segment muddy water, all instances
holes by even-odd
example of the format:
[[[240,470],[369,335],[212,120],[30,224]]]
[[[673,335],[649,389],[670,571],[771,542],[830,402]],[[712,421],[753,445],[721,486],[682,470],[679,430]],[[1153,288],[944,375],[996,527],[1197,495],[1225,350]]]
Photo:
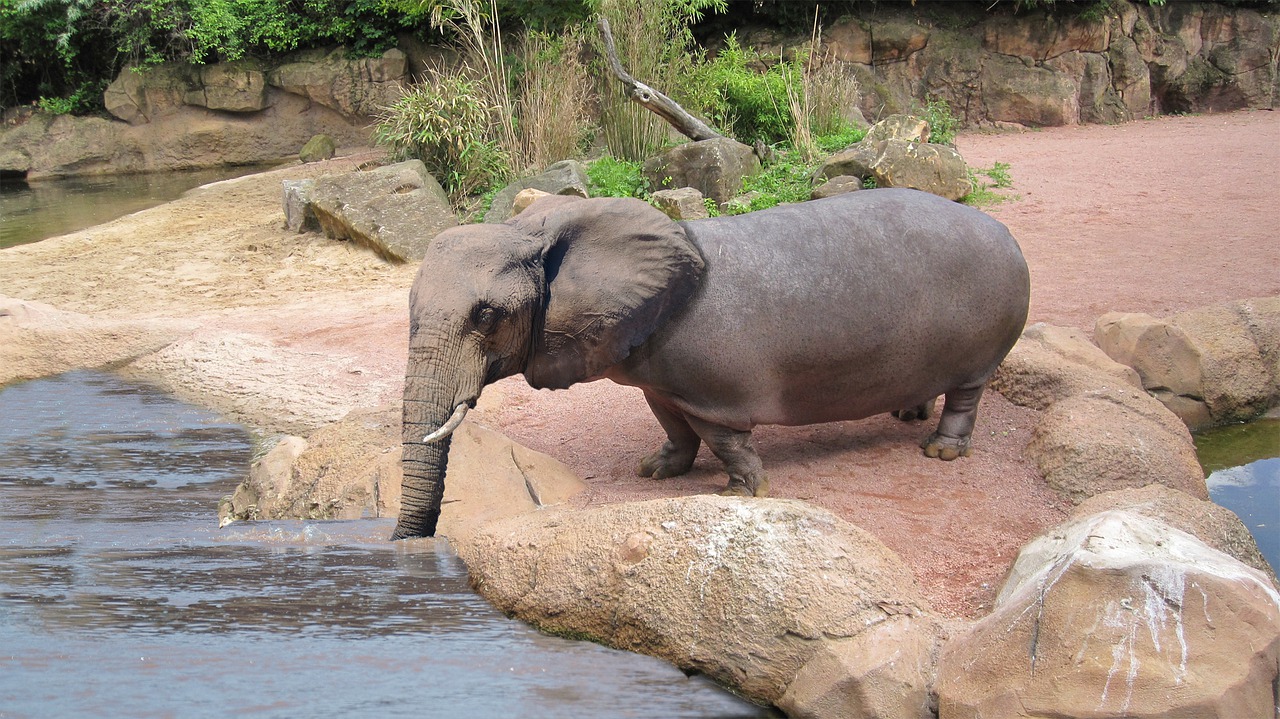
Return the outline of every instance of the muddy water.
[[[200,185],[262,171],[266,166],[245,166],[192,171],[41,180],[28,182],[18,179],[0,178],[0,249],[80,230],[176,199],[184,192]]]
[[[654,659],[543,635],[501,615],[468,589],[466,568],[443,542],[388,543],[391,520],[244,523],[218,529],[215,504],[241,479],[253,453],[252,438],[241,429],[151,389],[129,385],[110,375],[80,372],[0,390],[0,717],[213,717],[248,715],[263,717],[753,717],[776,716]]]

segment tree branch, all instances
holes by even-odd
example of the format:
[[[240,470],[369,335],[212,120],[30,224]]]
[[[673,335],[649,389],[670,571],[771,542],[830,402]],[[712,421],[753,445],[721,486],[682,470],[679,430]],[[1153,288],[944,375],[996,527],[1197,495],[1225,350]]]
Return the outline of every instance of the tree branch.
[[[626,93],[630,100],[639,104],[660,117],[682,134],[696,141],[722,137],[722,135],[689,113],[673,100],[659,91],[637,80],[626,71],[619,60],[614,42],[607,19],[600,15],[598,25],[604,39],[607,58],[614,73],[626,87]]]

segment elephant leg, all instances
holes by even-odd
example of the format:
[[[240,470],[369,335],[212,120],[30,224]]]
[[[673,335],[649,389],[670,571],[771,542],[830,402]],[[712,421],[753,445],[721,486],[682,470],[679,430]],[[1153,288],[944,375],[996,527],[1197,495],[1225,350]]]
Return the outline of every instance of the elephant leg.
[[[937,398],[934,398],[913,407],[903,409],[892,412],[893,416],[903,421],[926,420],[933,416]]]
[[[710,449],[724,464],[729,477],[729,485],[719,493],[726,496],[768,496],[769,482],[761,460],[751,444],[751,432],[735,430],[689,416],[688,422]]]
[[[645,397],[652,411],[668,437],[660,449],[644,458],[637,469],[639,476],[660,479],[681,475],[689,471],[696,457],[701,440],[684,416],[664,406],[648,392],[644,392]]]
[[[961,387],[947,392],[943,409],[937,430],[926,438],[921,444],[926,456],[950,461],[962,456],[972,455],[971,437],[975,424],[979,401],[985,387],[985,380],[975,385]]]

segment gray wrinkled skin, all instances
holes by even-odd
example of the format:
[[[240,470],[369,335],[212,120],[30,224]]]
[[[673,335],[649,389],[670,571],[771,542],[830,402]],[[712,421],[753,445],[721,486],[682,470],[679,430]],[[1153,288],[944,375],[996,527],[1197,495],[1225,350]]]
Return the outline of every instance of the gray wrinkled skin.
[[[937,430],[921,443],[927,455],[948,460],[968,455],[978,402],[986,382],[1018,337],[1028,316],[1029,276],[1019,248],[1003,225],[974,209],[910,189],[864,191],[733,217],[674,223],[639,201],[544,198],[509,223],[453,229],[436,238],[442,252],[429,252],[414,286],[409,376],[420,378],[405,394],[406,496],[436,498],[443,489],[443,460],[423,459],[422,432],[442,423],[457,402],[474,402],[482,385],[522,371],[533,387],[561,387],[602,377],[641,388],[669,440],[639,464],[639,474],[661,478],[686,472],[702,441],[724,462],[730,479],[725,493],[763,496],[768,480],[750,442],[750,430],[757,424],[801,425],[861,418],[887,411],[906,418],[927,417],[936,396],[947,395]],[[433,534],[439,499],[428,499],[427,506],[406,506],[396,537]],[[495,303],[503,305],[500,322],[476,308],[478,302]],[[423,477],[421,465],[438,465],[438,476]],[[485,327],[466,326],[477,315]]]

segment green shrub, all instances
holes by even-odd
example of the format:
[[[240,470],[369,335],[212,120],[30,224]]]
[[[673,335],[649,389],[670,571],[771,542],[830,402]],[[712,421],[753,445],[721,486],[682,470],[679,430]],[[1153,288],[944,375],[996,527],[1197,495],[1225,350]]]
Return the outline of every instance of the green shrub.
[[[750,66],[761,62],[759,52],[742,48],[733,33],[725,38],[725,45],[713,60],[701,63],[691,76],[689,86],[697,90],[686,90],[685,96],[693,102],[715,127],[747,144],[759,141],[772,144],[789,140],[794,123],[788,96],[788,82],[795,88],[801,84],[800,72],[797,64],[778,62],[763,73],[755,70]]]
[[[416,158],[422,160],[428,169],[457,200],[503,181],[510,176],[510,158],[492,138],[495,121],[494,105],[484,97],[479,83],[467,75],[464,69],[460,71],[431,73],[426,81],[408,90],[403,97],[381,112],[374,134],[377,142],[388,147],[398,159]]]
[[[641,162],[624,160],[609,156],[604,156],[588,164],[587,169],[590,197],[634,197],[647,200],[649,194],[649,184],[642,174]]]
[[[916,114],[928,122],[930,129],[929,143],[945,145],[954,145],[956,132],[960,124],[959,119],[954,116],[947,101],[940,99],[933,99],[928,102],[923,109]]]

